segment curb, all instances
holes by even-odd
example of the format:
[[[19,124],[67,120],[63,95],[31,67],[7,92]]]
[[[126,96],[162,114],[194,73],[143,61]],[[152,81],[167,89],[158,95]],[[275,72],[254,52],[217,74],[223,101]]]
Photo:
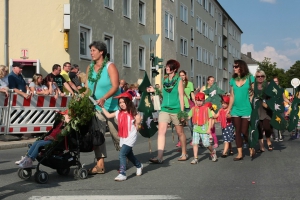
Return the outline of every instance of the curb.
[[[12,149],[17,148],[21,148],[26,147],[30,144],[31,144],[36,141],[36,138],[31,138],[26,140],[12,141],[0,141],[0,150]],[[108,132],[106,132],[105,135],[105,137],[110,137],[110,133]]]

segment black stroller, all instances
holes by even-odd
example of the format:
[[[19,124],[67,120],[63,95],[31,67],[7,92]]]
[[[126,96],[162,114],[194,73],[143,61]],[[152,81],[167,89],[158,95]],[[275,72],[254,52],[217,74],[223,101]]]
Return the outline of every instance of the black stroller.
[[[40,170],[40,164],[51,168],[56,170],[59,175],[66,176],[69,174],[71,166],[77,166],[74,170],[74,178],[79,179],[83,179],[87,178],[88,172],[83,166],[80,161],[80,152],[89,152],[93,151],[92,135],[88,132],[89,128],[88,126],[83,126],[79,128],[80,132],[73,130],[59,142],[54,145],[41,149],[39,154],[36,159],[38,163],[36,167],[28,168],[18,168],[18,176],[24,180],[28,180],[32,175],[32,170],[35,169],[34,178],[37,183],[44,184],[48,181],[49,177],[48,173],[44,171]],[[53,128],[47,133],[41,137],[41,139],[50,134],[53,129],[58,125],[60,121],[56,120],[54,123]]]

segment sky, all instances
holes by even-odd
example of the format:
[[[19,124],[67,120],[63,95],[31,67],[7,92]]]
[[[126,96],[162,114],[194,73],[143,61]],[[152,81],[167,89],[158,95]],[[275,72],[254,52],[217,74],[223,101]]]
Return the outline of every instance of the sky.
[[[300,0],[218,0],[218,1],[243,32],[241,39],[242,43],[241,50],[242,53],[247,54],[247,52],[251,52],[252,58],[260,62],[264,60],[264,57],[271,58],[271,62],[277,62],[277,68],[282,68],[287,71],[297,60],[300,60]]]

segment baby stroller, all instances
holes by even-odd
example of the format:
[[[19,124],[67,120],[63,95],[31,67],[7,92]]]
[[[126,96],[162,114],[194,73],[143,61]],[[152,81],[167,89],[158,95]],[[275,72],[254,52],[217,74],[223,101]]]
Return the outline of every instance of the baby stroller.
[[[56,170],[59,175],[66,176],[69,174],[71,166],[77,166],[74,170],[74,178],[79,179],[83,179],[87,178],[88,172],[83,166],[80,161],[80,152],[91,152],[93,149],[93,144],[87,144],[85,137],[91,137],[91,133],[85,133],[89,130],[88,126],[79,127],[80,133],[72,129],[69,134],[62,140],[54,144],[40,150],[40,152],[36,159],[38,163],[36,167],[28,168],[18,168],[18,176],[24,180],[28,180],[32,175],[32,170],[35,169],[34,178],[37,183],[44,184],[48,181],[49,177],[48,173],[44,171],[40,170],[40,164],[51,168]],[[57,119],[54,123],[53,128],[47,133],[40,138],[42,139],[51,133],[51,131],[61,122]]]

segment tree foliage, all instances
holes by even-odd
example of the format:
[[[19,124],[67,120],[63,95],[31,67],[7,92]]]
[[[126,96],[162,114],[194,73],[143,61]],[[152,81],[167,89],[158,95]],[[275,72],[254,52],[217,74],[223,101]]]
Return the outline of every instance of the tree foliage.
[[[272,80],[274,77],[278,77],[279,82],[281,87],[286,88],[292,87],[290,83],[290,82],[292,78],[288,75],[288,73],[289,69],[286,73],[283,69],[275,67],[277,66],[277,63],[275,62],[272,63],[270,58],[265,57],[263,61],[262,62],[258,62],[259,68],[260,69],[264,71],[266,75],[268,81]],[[298,76],[300,79],[300,61],[298,61],[295,63],[299,62],[298,71]]]
[[[290,69],[286,71],[286,76],[287,76],[289,80],[288,85],[288,87],[292,87],[290,81],[294,78],[299,78],[300,80],[300,60],[298,60],[298,62],[297,60],[293,66],[292,65]]]

